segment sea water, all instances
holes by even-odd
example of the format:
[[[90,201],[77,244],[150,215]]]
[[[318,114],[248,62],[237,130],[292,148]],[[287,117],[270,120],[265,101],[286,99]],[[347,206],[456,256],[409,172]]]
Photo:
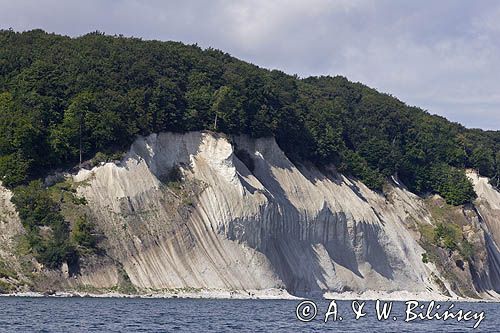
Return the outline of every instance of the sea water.
[[[452,318],[446,320],[414,318],[410,321],[406,321],[408,305],[404,302],[380,302],[378,306],[381,313],[384,305],[390,312],[386,318],[378,318],[377,305],[375,301],[339,301],[313,300],[315,308],[311,307],[306,312],[303,308],[302,300],[257,300],[171,299],[112,298],[58,298],[0,297],[0,332],[230,332],[234,331],[245,332],[500,332],[500,303],[488,303],[454,302],[450,311],[469,311],[476,314],[483,313],[484,318],[476,329],[472,328],[477,321]],[[423,317],[430,302],[420,302],[419,307],[412,310],[416,313],[419,308]],[[441,312],[449,308],[452,303],[438,302],[433,306],[440,305]],[[305,313],[310,318],[302,318]]]

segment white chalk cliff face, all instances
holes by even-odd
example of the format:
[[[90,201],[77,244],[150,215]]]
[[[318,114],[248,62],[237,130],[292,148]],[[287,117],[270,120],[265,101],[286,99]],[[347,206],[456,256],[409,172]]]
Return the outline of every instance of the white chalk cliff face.
[[[83,170],[73,178],[82,184],[78,190],[86,199],[99,228],[106,237],[105,245],[108,255],[121,264],[134,286],[155,290],[181,288],[253,289],[284,288],[295,295],[307,292],[380,290],[385,291],[440,292],[449,285],[433,263],[423,264],[417,224],[432,224],[431,216],[422,200],[394,182],[385,197],[370,190],[360,182],[349,179],[333,170],[321,171],[312,166],[299,166],[291,162],[272,139],[227,138],[209,133],[192,132],[185,134],[163,133],[136,140],[126,158],[119,164],[108,163],[90,170]],[[498,253],[497,242],[500,238],[499,193],[480,183],[491,192],[479,209],[491,232],[490,257]],[[85,272],[75,282],[100,286],[116,284],[118,274],[115,265],[105,265],[98,270]],[[488,262],[481,292],[498,288],[498,277]],[[173,187],[165,181],[175,167],[180,167],[183,177],[182,185]]]
[[[484,233],[484,240],[489,262],[488,269],[478,273],[477,284],[478,289],[487,291],[489,290],[500,291],[500,253],[499,249],[500,241],[500,192],[494,189],[489,183],[487,178],[479,176],[473,172],[468,172],[467,176],[471,179],[478,197],[474,205],[481,222],[480,226]]]
[[[24,230],[14,206],[11,201],[12,193],[0,184],[0,262],[12,263],[15,268],[18,268],[18,263],[14,255],[15,241],[16,237],[24,232]]]

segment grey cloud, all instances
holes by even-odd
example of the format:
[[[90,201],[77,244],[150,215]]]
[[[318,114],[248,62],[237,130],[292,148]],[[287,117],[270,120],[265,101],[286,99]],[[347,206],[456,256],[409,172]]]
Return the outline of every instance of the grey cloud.
[[[36,28],[74,36],[97,30],[112,34],[121,34],[149,39],[176,40],[219,48],[243,59],[264,67],[281,69],[288,73],[303,76],[327,74],[332,75],[341,74],[396,96],[411,105],[416,105],[468,126],[500,130],[500,43],[500,3],[493,1],[459,1],[319,0],[232,1],[228,0],[192,1],[89,0],[85,1],[27,0],[8,1],[0,0],[0,27],[21,30]]]

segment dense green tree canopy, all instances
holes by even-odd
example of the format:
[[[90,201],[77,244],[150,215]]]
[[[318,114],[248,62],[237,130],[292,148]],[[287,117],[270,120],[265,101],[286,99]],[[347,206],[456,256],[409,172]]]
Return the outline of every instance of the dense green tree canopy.
[[[109,152],[126,147],[137,136],[162,131],[181,131],[213,129],[231,134],[247,134],[254,137],[274,136],[290,158],[299,161],[310,161],[319,165],[334,164],[343,172],[359,178],[372,188],[380,190],[386,178],[395,175],[415,193],[433,192],[443,195],[449,203],[458,204],[472,200],[475,194],[464,173],[464,168],[475,168],[482,174],[498,181],[500,166],[499,153],[500,133],[492,131],[469,130],[460,125],[405,104],[393,97],[342,77],[313,77],[302,79],[275,70],[270,71],[236,59],[223,52],[175,42],[143,41],[139,39],[107,36],[97,32],[77,38],[48,34],[40,30],[19,33],[0,30],[0,179],[9,186],[16,186],[56,168],[71,166],[79,162],[80,154],[89,159],[98,151]]]

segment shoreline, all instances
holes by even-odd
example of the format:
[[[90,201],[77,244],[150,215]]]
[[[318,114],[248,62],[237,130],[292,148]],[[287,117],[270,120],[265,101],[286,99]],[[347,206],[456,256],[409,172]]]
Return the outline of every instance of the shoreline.
[[[58,291],[53,293],[41,292],[19,292],[7,294],[0,294],[0,297],[23,297],[40,298],[44,297],[57,298],[124,298],[157,299],[197,299],[250,300],[254,299],[267,300],[303,300],[308,299],[315,300],[319,299],[347,301],[356,300],[377,301],[375,300],[394,301],[405,301],[414,300],[428,302],[432,301],[441,302],[455,302],[500,303],[500,295],[495,296],[490,294],[488,298],[474,299],[476,298],[450,297],[436,293],[426,292],[416,292],[400,291],[390,292],[370,290],[362,292],[336,292],[314,293],[297,296],[290,294],[285,290],[281,289],[249,290],[211,290],[210,289],[197,291],[176,290],[161,292],[155,292],[131,294],[112,292],[95,293],[78,291]]]
[[[212,290],[208,289],[204,290],[191,291],[179,289],[180,290],[165,291],[161,292],[159,291],[131,294],[109,291],[100,293],[80,291],[57,291],[53,293],[41,292],[19,292],[7,294],[0,294],[0,297],[31,297],[36,298],[43,297],[66,298],[82,298],[86,297],[91,298],[132,298],[155,299],[274,299],[287,300],[302,299],[288,293],[286,290],[278,289],[252,290]]]

